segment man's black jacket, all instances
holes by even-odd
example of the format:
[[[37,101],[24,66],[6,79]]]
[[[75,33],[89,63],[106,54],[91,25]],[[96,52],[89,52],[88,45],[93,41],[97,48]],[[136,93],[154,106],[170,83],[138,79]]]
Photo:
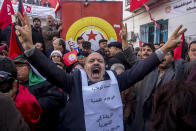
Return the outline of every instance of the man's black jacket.
[[[69,73],[69,74],[59,68],[45,56],[39,51],[35,48],[32,49],[26,52],[26,57],[31,64],[45,77],[46,77],[48,81],[52,83],[58,87],[62,88],[65,92],[69,94],[69,101],[65,109],[64,125],[62,130],[71,131],[85,131],[84,109],[83,102],[82,91],[81,74],[79,70],[74,70],[73,73]],[[119,90],[122,91],[128,88],[135,83],[143,79],[143,77],[149,73],[156,67],[161,63],[159,59],[155,53],[154,53],[145,60],[140,62],[132,67],[132,68],[126,71],[120,75],[115,77],[118,79]]]

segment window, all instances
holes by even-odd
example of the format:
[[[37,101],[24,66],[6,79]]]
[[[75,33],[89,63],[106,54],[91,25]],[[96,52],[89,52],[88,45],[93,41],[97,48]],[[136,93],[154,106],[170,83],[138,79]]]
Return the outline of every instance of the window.
[[[158,21],[157,22],[158,26],[159,24],[159,28],[156,28],[154,24],[155,23],[150,23],[143,25],[140,26],[140,40],[147,43],[160,43],[162,41],[166,42],[168,38],[168,20],[160,20]]]
[[[130,5],[130,0],[125,0],[125,7],[126,7]]]

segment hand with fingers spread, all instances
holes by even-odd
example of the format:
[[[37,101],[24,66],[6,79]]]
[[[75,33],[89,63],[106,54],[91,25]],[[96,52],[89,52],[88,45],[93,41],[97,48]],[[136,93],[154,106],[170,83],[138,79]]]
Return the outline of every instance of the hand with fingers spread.
[[[186,28],[184,29],[180,32],[178,32],[182,29],[182,25],[180,25],[169,38],[167,42],[165,43],[167,44],[163,44],[165,45],[161,47],[161,49],[165,54],[170,51],[172,51],[178,46],[179,46],[182,41],[183,40],[179,39],[179,35],[180,36],[185,32],[188,30]]]
[[[14,28],[16,28],[16,33],[19,39],[19,40],[21,43],[25,51],[26,50],[31,49],[33,47],[32,36],[32,32],[31,28],[30,21],[26,13],[24,15],[24,19],[23,16],[19,13],[17,13],[19,19],[20,19],[22,26],[18,26],[18,25]]]
[[[122,40],[122,44],[123,48],[124,48],[128,47],[127,34],[127,24],[123,24],[122,22],[122,28],[119,35],[120,35],[120,36]]]

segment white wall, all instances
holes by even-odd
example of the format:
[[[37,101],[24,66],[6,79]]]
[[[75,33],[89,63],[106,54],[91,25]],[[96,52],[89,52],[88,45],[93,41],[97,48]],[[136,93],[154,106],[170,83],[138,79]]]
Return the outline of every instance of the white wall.
[[[167,18],[165,11],[165,7],[167,7],[167,5],[171,4],[171,1],[170,3],[166,3],[155,7],[150,10],[151,13],[153,18],[156,20],[164,19],[168,19],[168,35],[169,37],[171,34],[175,29],[177,27],[181,24],[183,24],[188,30],[185,35],[186,36],[188,36],[195,37],[191,39],[196,39],[196,12],[191,13],[183,15],[178,16],[173,18]],[[127,15],[127,12],[125,16],[124,14],[123,21],[125,23],[127,23],[128,27],[128,31],[129,33],[132,31],[139,34],[140,32],[140,25],[146,24],[152,22],[149,17],[148,13],[145,11],[139,15],[136,16],[128,19],[125,19],[133,15],[130,15],[132,14]],[[139,41],[138,41],[134,43],[134,46],[138,46],[139,42],[138,44]],[[173,3],[180,0],[174,0]],[[129,36],[128,38],[130,38],[130,35]],[[189,39],[188,43],[190,41]],[[127,11],[123,11],[125,12]]]

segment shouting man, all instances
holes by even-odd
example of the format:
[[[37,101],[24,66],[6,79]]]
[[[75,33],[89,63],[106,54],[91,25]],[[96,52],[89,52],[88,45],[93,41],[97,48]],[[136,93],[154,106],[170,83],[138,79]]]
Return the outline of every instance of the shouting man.
[[[58,68],[41,53],[34,46],[32,42],[31,28],[30,24],[29,19],[25,13],[24,15],[24,19],[20,13],[18,15],[22,23],[22,27],[16,25],[16,32],[25,50],[25,56],[32,65],[44,76],[52,83],[63,89],[64,91],[68,93],[70,98],[68,103],[66,107],[66,113],[63,124],[64,122],[63,130],[72,131],[95,131],[110,130],[123,131],[123,119],[122,104],[120,96],[120,92],[126,89],[141,79],[159,65],[163,59],[166,53],[174,49],[181,42],[178,38],[186,29],[179,33],[179,30],[183,27],[181,26],[175,31],[166,44],[146,59],[140,62],[136,65],[131,68],[120,75],[117,75],[111,71],[106,71],[105,66],[104,59],[102,55],[96,52],[90,54],[85,61],[84,70],[75,70],[69,74]]]

